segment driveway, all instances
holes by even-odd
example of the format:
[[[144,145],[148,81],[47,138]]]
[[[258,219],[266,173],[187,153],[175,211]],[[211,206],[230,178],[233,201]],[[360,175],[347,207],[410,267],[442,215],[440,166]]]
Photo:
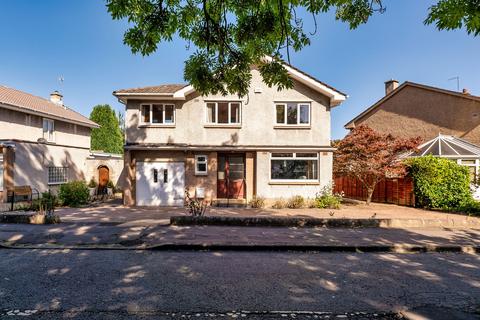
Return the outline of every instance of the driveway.
[[[480,222],[480,218],[457,214],[452,214],[394,205],[374,203],[368,206],[363,203],[343,204],[340,210],[327,209],[305,208],[299,209],[276,209],[268,208],[260,209],[207,207],[206,215],[215,216],[231,216],[235,217],[250,216],[303,217],[335,219],[345,218],[352,219],[368,219],[372,218],[381,219],[442,219],[455,221],[455,225],[461,225],[463,221],[470,221],[474,220]],[[95,207],[81,208],[61,208],[56,211],[61,217],[62,222],[75,223],[88,223],[121,224],[126,223],[133,226],[168,225],[171,215],[188,215],[187,209],[182,207],[126,207],[117,202],[99,205]]]

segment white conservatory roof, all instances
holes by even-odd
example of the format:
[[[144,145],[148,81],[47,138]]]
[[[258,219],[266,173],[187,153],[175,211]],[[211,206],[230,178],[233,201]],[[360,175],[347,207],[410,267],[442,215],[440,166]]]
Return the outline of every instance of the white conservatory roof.
[[[430,155],[441,157],[456,158],[480,158],[480,147],[467,141],[457,137],[449,135],[444,135],[440,134],[435,138],[422,144],[418,147],[418,151],[409,153],[404,156],[409,157],[416,157]]]

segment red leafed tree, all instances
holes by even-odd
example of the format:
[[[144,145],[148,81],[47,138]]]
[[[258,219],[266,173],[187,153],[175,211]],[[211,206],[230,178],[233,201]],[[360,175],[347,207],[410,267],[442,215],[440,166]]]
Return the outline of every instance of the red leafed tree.
[[[355,128],[343,139],[335,145],[338,148],[334,154],[334,174],[338,176],[347,176],[357,178],[367,190],[367,205],[370,204],[373,193],[378,182],[389,176],[395,176],[404,175],[406,170],[403,162],[398,159],[400,154],[410,151],[415,150],[422,140],[418,138],[404,139],[396,138],[390,134],[383,134],[365,125],[362,125]]]

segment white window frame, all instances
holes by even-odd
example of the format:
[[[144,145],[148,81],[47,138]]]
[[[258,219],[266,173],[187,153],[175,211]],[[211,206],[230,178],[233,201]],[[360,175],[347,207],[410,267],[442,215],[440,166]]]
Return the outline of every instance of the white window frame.
[[[141,104],[140,107],[140,116],[141,120],[139,124],[149,126],[170,127],[175,126],[176,122],[176,108],[175,104],[169,103],[151,103],[147,104]],[[162,106],[162,123],[153,123],[153,105],[158,105]],[[173,122],[169,123],[165,123],[165,107],[168,106],[172,106],[173,108]],[[143,110],[144,106],[149,108],[149,116],[150,122],[144,122],[143,115]]]
[[[55,123],[53,119],[43,118],[42,125],[42,135],[45,140],[49,142],[54,142],[55,140]],[[45,123],[47,123],[47,130],[45,133],[44,129],[45,127]],[[49,129],[48,131],[49,125],[50,123],[51,125],[51,135],[50,133]]]
[[[58,185],[63,184],[68,182],[68,167],[54,166],[49,166],[47,170],[47,176],[48,185]],[[50,170],[53,169],[58,170],[60,169],[66,171],[62,174],[64,174],[64,178],[61,182],[59,179],[55,179],[55,181],[51,181],[51,177],[56,174],[58,178],[58,173],[53,173],[52,176]]]
[[[315,151],[302,151],[298,152],[284,151],[269,152],[269,181],[272,183],[300,183],[304,182],[308,183],[314,182],[316,183],[320,181],[320,161],[319,152]],[[272,160],[316,160],[317,164],[317,179],[272,179]],[[300,153],[309,153],[316,154],[316,157],[296,157]],[[280,153],[292,154],[292,157],[274,157],[271,155]]]
[[[309,102],[304,102],[288,101],[282,102],[284,101],[279,101],[274,103],[274,126],[281,127],[310,127],[311,125],[311,110],[312,112],[311,103]],[[295,124],[288,124],[287,105],[290,104],[296,104],[297,112],[297,123]],[[307,106],[308,108],[308,123],[300,123],[300,106]],[[285,106],[284,107],[284,122],[282,123],[278,123],[277,120],[277,106],[281,105]]]
[[[208,175],[208,156],[203,154],[198,154],[200,155],[195,155],[195,164],[194,162],[195,168],[195,175]],[[205,171],[202,171],[198,170],[198,164],[205,164]],[[206,159],[203,161],[199,161],[200,156],[201,157],[203,157]]]
[[[241,101],[206,101],[205,104],[205,124],[208,126],[241,126],[242,124],[242,105]],[[221,103],[228,103],[228,123],[218,123],[218,104]],[[239,122],[232,123],[231,120],[231,104],[238,104],[239,106]],[[212,104],[211,103],[215,104],[215,122],[209,122],[208,104]]]

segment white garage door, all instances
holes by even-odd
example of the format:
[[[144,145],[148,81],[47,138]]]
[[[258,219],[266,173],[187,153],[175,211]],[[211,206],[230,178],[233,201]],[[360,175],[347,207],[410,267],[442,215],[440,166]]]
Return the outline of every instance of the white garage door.
[[[139,206],[184,206],[184,201],[185,173],[184,163],[180,162],[137,162],[136,167],[136,204]]]

